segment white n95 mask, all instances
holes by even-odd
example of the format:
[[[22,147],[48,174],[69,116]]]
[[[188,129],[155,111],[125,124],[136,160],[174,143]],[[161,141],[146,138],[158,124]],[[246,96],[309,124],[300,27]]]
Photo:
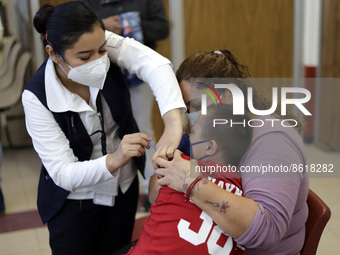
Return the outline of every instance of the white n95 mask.
[[[110,62],[108,58],[108,53],[99,58],[95,60],[79,66],[72,67],[60,56],[64,62],[68,65],[70,69],[67,74],[60,64],[60,66],[69,79],[74,81],[83,85],[94,87],[101,89],[103,88],[106,77],[108,71],[110,66]]]

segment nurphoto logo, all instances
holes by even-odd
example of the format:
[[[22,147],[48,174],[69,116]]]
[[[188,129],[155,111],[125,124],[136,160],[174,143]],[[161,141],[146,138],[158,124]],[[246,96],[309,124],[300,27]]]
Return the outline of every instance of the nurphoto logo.
[[[253,87],[247,87],[247,96],[245,96],[242,90],[236,84],[213,84],[213,86],[203,82],[196,82],[200,85],[199,89],[205,92],[206,94],[201,94],[201,115],[207,115],[207,95],[211,97],[215,105],[218,106],[218,104],[222,105],[221,97],[216,90],[217,89],[229,90],[232,96],[233,101],[232,105],[233,111],[233,115],[243,115],[246,113],[245,106],[246,101],[249,112],[257,116],[271,116],[280,106],[281,114],[283,117],[287,115],[287,106],[290,105],[298,110],[305,116],[312,116],[311,112],[304,106],[311,98],[311,92],[305,88],[299,87],[271,87],[271,99],[272,101],[270,109],[257,109],[254,107],[253,92]],[[241,122],[232,122],[232,120],[224,119],[214,119],[213,126],[224,124],[228,124],[231,126],[240,125],[254,127],[261,127],[267,122],[269,122],[273,128],[277,123],[284,127],[295,127],[298,125],[298,121],[294,119],[274,118],[259,119],[253,118],[249,120]],[[214,93],[217,97],[218,101],[214,99]],[[281,100],[279,106],[279,95]],[[289,97],[289,95],[293,95],[294,97]]]

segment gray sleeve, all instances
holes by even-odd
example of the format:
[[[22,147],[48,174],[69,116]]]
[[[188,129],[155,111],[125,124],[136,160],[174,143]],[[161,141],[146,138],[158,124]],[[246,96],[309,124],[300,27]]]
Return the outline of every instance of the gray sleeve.
[[[145,44],[159,40],[164,39],[168,36],[169,32],[169,23],[166,14],[164,4],[162,0],[146,0],[147,6],[146,11],[147,9],[146,18],[142,12],[141,22],[141,26],[142,26]]]

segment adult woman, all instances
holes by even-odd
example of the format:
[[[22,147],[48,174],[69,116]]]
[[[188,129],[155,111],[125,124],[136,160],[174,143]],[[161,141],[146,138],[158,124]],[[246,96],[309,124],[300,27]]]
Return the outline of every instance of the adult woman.
[[[198,182],[191,194],[191,200],[211,217],[225,232],[234,238],[236,242],[246,247],[245,254],[299,254],[304,241],[305,231],[304,225],[308,214],[306,200],[308,192],[308,175],[304,172],[280,173],[276,175],[260,172],[241,172],[244,197],[238,197],[218,187],[210,182]],[[254,128],[252,142],[246,154],[241,162],[241,167],[280,166],[302,165],[306,164],[303,142],[297,131],[293,127],[286,128],[279,126],[272,127],[271,124],[266,124],[259,128]],[[191,114],[200,110],[201,91],[197,85],[192,82],[189,78],[201,77],[205,78],[248,78],[248,72],[228,50],[222,50],[213,52],[205,52],[194,54],[183,62],[176,74],[180,83],[185,102]],[[183,179],[184,174],[189,174],[190,164],[175,156],[173,161],[169,162],[159,158],[156,163],[164,168],[157,169],[156,173],[163,178],[158,179],[158,185],[167,185],[177,190],[185,193],[188,186],[193,182],[194,178]],[[259,94],[254,92],[254,109],[269,109],[268,105],[264,102],[265,98]],[[232,104],[233,99],[229,90],[221,90],[219,94],[223,103]],[[247,86],[239,79],[233,79],[232,82],[246,94]],[[212,201],[220,205],[229,204],[225,214],[220,207],[212,206],[204,201]],[[282,118],[278,113],[268,116],[254,116],[258,119],[275,119]]]
[[[130,241],[137,204],[138,192],[137,167],[143,174],[144,148],[149,148],[148,142],[153,138],[139,132],[132,115],[129,94],[121,75],[120,68],[108,61],[107,50],[113,61],[148,81],[154,91],[158,101],[165,125],[165,131],[157,145],[155,156],[170,157],[179,141],[181,133],[180,108],[185,107],[180,96],[180,90],[176,88],[175,78],[168,61],[141,44],[104,31],[103,23],[96,13],[82,1],[72,1],[55,7],[45,4],[34,17],[34,24],[42,39],[49,57],[37,71],[25,87],[22,98],[25,111],[27,129],[32,138],[34,146],[43,164],[39,183],[38,198],[38,209],[43,222],[47,222],[50,235],[50,244],[53,254],[110,254]],[[168,96],[169,90],[175,89],[175,95],[164,100],[164,94]],[[174,141],[169,142],[175,131]]]

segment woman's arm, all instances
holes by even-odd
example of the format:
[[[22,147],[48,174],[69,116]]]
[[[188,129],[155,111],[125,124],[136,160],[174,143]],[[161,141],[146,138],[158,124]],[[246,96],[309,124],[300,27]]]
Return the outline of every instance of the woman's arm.
[[[149,148],[147,141],[152,138],[142,133],[137,133],[124,136],[118,148],[114,153],[91,160],[85,161],[79,161],[70,147],[69,141],[49,110],[46,109],[32,92],[25,90],[22,96],[22,102],[24,107],[26,124],[26,128],[32,139],[33,145],[47,171],[54,182],[65,190],[72,191],[76,189],[90,186],[112,179],[112,174],[119,168],[127,163],[131,157],[143,155],[144,151],[144,147]]]
[[[259,248],[266,249],[274,246],[282,239],[303,229],[305,220],[306,200],[308,192],[308,176],[305,172],[280,170],[276,172],[263,171],[258,173],[242,172],[242,186],[245,196],[257,202],[259,206],[257,213],[251,225],[245,233],[236,241],[249,248]],[[286,170],[293,166],[305,165],[304,145],[302,140],[298,133],[292,128],[284,128],[284,132],[280,131],[267,133],[259,137],[252,145],[243,162],[243,167],[247,167],[276,166],[276,170],[284,166]],[[293,218],[294,213],[298,213],[300,216]]]
[[[193,189],[191,200],[211,217],[226,233],[235,238],[237,242],[249,248],[266,248],[271,247],[284,237],[291,224],[291,219],[297,204],[302,208],[305,201],[298,201],[299,192],[308,192],[308,185],[301,190],[301,186],[305,179],[304,173],[293,172],[289,173],[283,172],[273,175],[261,172],[252,174],[245,174],[241,172],[242,178],[246,177],[242,182],[242,186],[245,198],[234,195],[212,183],[200,181],[197,187]],[[282,132],[274,132],[260,136],[262,137],[251,144],[251,153],[248,152],[246,159],[246,165],[252,167],[260,167],[261,165],[282,166],[288,166],[301,164],[305,163],[303,152],[303,143],[299,144],[300,139],[296,133],[296,136]],[[156,173],[160,176],[164,177],[158,180],[159,185],[166,185],[180,192],[184,193],[185,189],[194,179],[187,171],[195,164],[193,160],[189,163],[179,157],[176,151],[174,160],[170,162],[158,159],[157,163],[164,168],[157,169]]]
[[[184,112],[186,109],[178,83],[173,70],[171,62],[169,60],[150,48],[130,38],[125,38],[108,31],[105,32],[107,40],[107,47],[110,60],[122,68],[127,69],[132,74],[136,74],[138,78],[148,83],[151,88],[159,106],[162,117],[163,117],[165,113],[173,109],[180,109]]]
[[[233,237],[236,238],[240,237],[249,227],[256,214],[258,206],[256,202],[250,199],[233,194],[223,189],[206,179],[203,179],[195,185],[190,198],[194,203],[209,215],[224,232]],[[161,159],[157,159],[157,164],[163,167],[158,169],[155,172],[160,176],[164,176],[157,181],[161,185],[166,185],[180,192],[186,193],[188,186],[196,179],[193,175],[194,171],[190,172],[190,168],[194,169],[194,165],[198,162],[194,160],[188,161],[182,158],[180,152],[176,150],[174,159],[172,161],[168,161]]]
[[[162,116],[165,127],[164,132],[157,145],[157,150],[153,159],[157,157],[167,158],[171,158],[174,151],[177,147],[180,141],[182,134],[182,128],[181,115],[186,109],[178,83],[172,68],[171,62],[150,48],[130,38],[125,38],[107,31],[106,30],[107,46],[110,59],[121,67],[127,69],[131,74],[135,74],[142,80],[148,83],[151,88],[156,99]]]
[[[182,134],[182,130],[181,113],[180,109],[173,109],[168,112],[163,116],[164,126],[164,130],[162,135],[156,146],[157,149],[152,158],[154,165],[155,170],[158,166],[155,162],[158,157],[160,157],[165,159],[169,159],[173,158],[173,153],[177,148],[181,139]]]
[[[106,167],[106,157],[101,157],[94,160],[79,162],[69,145],[69,141],[55,120],[51,112],[45,108],[33,93],[25,89],[22,96],[22,101],[25,113],[26,128],[32,139],[33,145],[41,160],[46,169],[47,169],[50,176],[57,185],[69,191],[88,186],[111,179],[113,177]]]

